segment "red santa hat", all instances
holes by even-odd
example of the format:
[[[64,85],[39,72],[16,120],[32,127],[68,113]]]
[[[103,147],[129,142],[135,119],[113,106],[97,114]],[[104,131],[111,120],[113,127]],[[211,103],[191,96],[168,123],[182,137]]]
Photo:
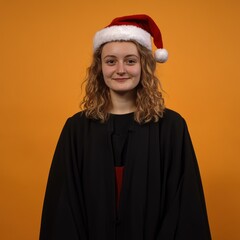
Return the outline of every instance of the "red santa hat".
[[[151,17],[143,14],[138,15],[134,15],[115,18],[108,26],[101,30],[96,33],[94,37],[94,52],[98,48],[103,44],[108,42],[124,40],[127,41],[135,40],[137,42],[152,51],[152,45],[151,36],[154,43],[157,48],[154,55],[157,62],[163,63],[167,61],[168,57],[168,53],[166,49],[163,48],[163,43],[161,33],[158,27]]]

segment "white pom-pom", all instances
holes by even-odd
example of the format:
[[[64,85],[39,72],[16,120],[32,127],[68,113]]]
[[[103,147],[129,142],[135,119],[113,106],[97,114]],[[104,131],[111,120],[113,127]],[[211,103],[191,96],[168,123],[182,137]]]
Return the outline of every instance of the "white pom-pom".
[[[157,62],[162,63],[166,62],[168,58],[168,53],[166,49],[157,49],[155,52],[155,58]]]

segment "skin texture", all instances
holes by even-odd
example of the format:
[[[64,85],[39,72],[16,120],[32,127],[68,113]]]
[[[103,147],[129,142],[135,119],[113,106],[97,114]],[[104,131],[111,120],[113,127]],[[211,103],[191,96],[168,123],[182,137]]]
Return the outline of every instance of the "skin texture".
[[[140,56],[136,46],[133,42],[111,42],[104,45],[102,52],[101,58],[102,62],[102,71],[105,83],[109,87],[112,103],[110,111],[114,113],[124,113],[136,110],[135,109],[136,87],[140,82],[141,74],[141,69]]]

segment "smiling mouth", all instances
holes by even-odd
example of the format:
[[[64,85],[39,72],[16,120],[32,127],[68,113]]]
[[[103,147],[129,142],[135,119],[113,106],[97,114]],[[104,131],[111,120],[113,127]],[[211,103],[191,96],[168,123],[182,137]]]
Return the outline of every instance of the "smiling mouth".
[[[113,80],[118,81],[124,81],[129,79],[131,78],[113,78]]]

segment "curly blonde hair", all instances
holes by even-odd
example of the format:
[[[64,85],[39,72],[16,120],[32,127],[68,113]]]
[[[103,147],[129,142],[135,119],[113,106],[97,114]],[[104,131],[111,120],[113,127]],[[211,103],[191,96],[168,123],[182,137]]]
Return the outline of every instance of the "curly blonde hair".
[[[165,110],[164,99],[162,93],[163,91],[159,79],[155,76],[156,66],[156,61],[153,56],[151,51],[146,48],[135,41],[131,41],[135,44],[139,52],[141,61],[141,78],[139,83],[136,89],[136,98],[135,102],[136,106],[136,110],[134,113],[134,120],[141,124],[146,123],[152,121],[156,122],[163,116],[164,108]],[[110,92],[104,81],[102,72],[101,61],[101,57],[102,49],[104,45],[102,45],[94,52],[93,57],[92,63],[87,70],[87,76],[84,82],[86,84],[85,91],[86,93],[80,105],[85,111],[86,117],[101,120],[101,122],[105,122],[109,117],[108,111],[111,101]]]

